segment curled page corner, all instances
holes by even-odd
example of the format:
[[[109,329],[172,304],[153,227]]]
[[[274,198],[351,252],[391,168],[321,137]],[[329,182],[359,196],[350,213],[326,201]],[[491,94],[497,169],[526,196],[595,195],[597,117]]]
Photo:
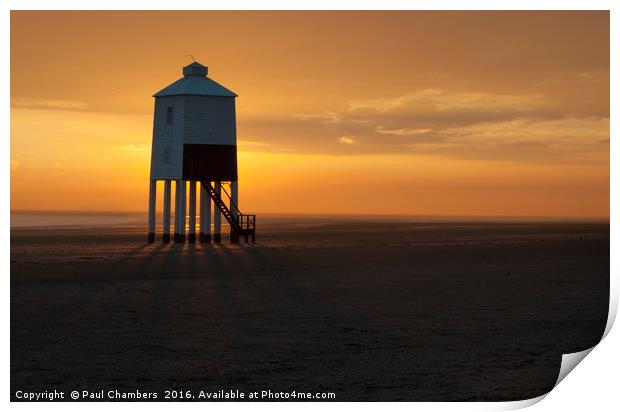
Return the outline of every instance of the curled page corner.
[[[610,286],[611,290],[610,302],[608,316],[605,330],[599,342],[595,345],[582,351],[567,354],[563,354],[558,377],[552,389],[553,390],[597,345],[601,343],[608,334],[615,322],[618,306],[618,291],[612,277]],[[543,400],[551,391],[537,397],[517,401],[501,402],[495,410],[513,410],[526,408],[535,404]]]
[[[558,377],[552,389],[553,390],[597,345],[582,351],[567,354],[563,354]],[[498,408],[493,408],[496,410],[514,410],[527,408],[543,400],[551,391],[533,398],[515,401],[500,403]]]
[[[500,410],[505,411],[523,409],[531,406],[539,402],[547,396],[549,392],[542,395],[533,398],[515,401],[502,402],[496,405],[498,406],[493,408],[495,410]]]
[[[554,388],[580,363],[594,348],[596,345],[588,349],[578,352],[571,353],[562,355],[562,360],[559,374],[555,384]]]

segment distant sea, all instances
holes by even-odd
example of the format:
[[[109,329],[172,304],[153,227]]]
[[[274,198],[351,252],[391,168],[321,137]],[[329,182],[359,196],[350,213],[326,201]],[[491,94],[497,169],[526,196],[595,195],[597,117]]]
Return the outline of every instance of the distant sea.
[[[489,222],[516,223],[537,222],[586,222],[609,223],[608,219],[593,218],[547,217],[525,217],[503,216],[484,217],[476,216],[437,216],[376,215],[359,215],[355,214],[347,215],[311,214],[280,214],[258,213],[256,222],[263,228],[267,227],[290,228],[297,225],[305,227],[332,223],[360,221],[369,222],[401,222],[414,223]],[[144,227],[147,222],[147,214],[143,212],[110,212],[88,211],[11,211],[11,228],[35,228],[40,227],[79,228],[98,228],[102,227],[115,228],[127,228]],[[158,213],[157,224],[161,226],[162,216]]]
[[[138,212],[87,212],[65,211],[11,211],[11,228],[59,227],[65,228],[108,227],[134,227],[146,224],[146,213]]]

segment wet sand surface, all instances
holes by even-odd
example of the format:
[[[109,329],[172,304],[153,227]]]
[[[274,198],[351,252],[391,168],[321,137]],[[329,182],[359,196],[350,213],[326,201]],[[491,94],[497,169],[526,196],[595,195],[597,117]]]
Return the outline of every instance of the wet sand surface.
[[[520,400],[548,393],[557,379],[562,353],[580,351],[598,343],[606,323],[609,292],[609,224],[588,223],[440,223],[368,222],[351,220],[270,226],[260,229],[256,245],[160,245],[146,245],[143,229],[13,229],[11,235],[11,398],[16,391],[73,390],[215,390],[334,392],[338,401],[387,400],[437,401],[444,400]]]

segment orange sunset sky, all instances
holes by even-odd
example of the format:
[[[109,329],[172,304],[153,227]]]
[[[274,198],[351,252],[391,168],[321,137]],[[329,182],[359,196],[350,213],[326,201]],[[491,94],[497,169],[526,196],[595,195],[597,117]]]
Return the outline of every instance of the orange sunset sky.
[[[243,211],[256,212],[582,217],[609,217],[609,13],[601,12],[55,12],[11,12],[11,210],[60,210],[147,211],[153,101],[152,94],[181,77],[181,67],[190,63],[187,53],[209,67],[209,76],[237,93],[240,204]]]

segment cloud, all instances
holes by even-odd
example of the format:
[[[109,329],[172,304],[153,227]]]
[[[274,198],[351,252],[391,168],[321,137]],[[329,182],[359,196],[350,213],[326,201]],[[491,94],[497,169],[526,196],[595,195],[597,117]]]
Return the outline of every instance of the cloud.
[[[348,103],[349,112],[364,109],[370,109],[380,112],[388,112],[404,108],[408,110],[429,110],[443,112],[458,110],[501,111],[518,107],[522,110],[530,110],[539,107],[543,100],[543,95],[518,95],[471,92],[448,92],[438,89],[424,89],[413,93],[390,99],[383,98],[377,99],[353,100]]]
[[[503,159],[524,162],[538,162],[542,161],[573,162],[604,154],[609,148],[599,142],[609,139],[609,118],[603,113],[594,116],[590,111],[581,111],[540,94],[506,94],[471,92],[453,92],[436,89],[426,89],[392,98],[361,99],[345,102],[340,111],[298,114],[291,119],[273,119],[254,122],[244,129],[252,132],[253,141],[269,141],[272,146],[263,150],[276,150],[280,147],[292,148],[301,153],[324,153],[338,155],[393,153],[413,153],[468,158]]]
[[[543,96],[535,94],[515,95],[472,92],[448,92],[436,89],[427,89],[391,99],[350,100],[346,110],[336,115],[341,124],[355,122],[362,125],[374,126],[375,130],[401,130],[396,134],[418,134],[412,131],[428,129],[439,130],[448,127],[465,126],[478,123],[506,121],[521,118],[556,118],[562,115],[561,111]],[[366,122],[360,123],[361,118]]]
[[[338,141],[343,144],[350,145],[354,143],[355,143],[355,141],[352,137],[348,136],[343,136],[339,138]]]
[[[428,128],[414,129],[407,129],[403,128],[397,129],[387,129],[382,126],[378,126],[376,129],[377,132],[383,134],[388,134],[400,136],[412,136],[421,135],[433,132],[433,129]]]
[[[88,105],[86,103],[77,101],[55,100],[25,98],[15,99],[11,100],[11,107],[18,108],[36,109],[59,110],[84,110],[88,109]]]
[[[338,117],[336,113],[330,112],[332,113],[320,114],[301,114],[295,115],[295,118],[302,120],[307,120],[323,122],[328,123],[334,123],[338,121]]]

